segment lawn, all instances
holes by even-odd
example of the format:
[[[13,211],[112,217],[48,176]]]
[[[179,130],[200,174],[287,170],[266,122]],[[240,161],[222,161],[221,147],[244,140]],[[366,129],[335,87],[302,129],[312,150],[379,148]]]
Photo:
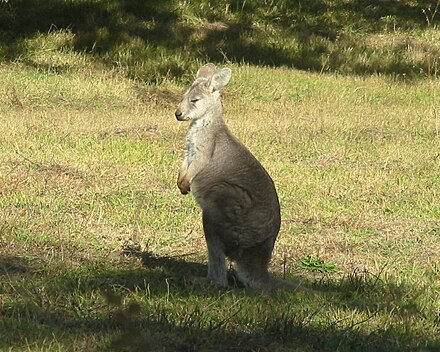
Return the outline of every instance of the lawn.
[[[181,46],[172,35],[165,42],[157,32],[142,32],[141,25],[152,26],[150,19],[141,23],[127,5],[136,1],[108,2],[106,11],[97,8],[98,1],[50,1],[49,4],[72,7],[60,20],[63,25],[86,4],[99,21],[120,13],[121,23],[108,31],[122,34],[112,45],[89,49],[84,43],[91,28],[74,25],[43,30],[56,11],[27,24],[16,11],[16,36],[5,30],[0,36],[0,124],[0,326],[0,351],[437,351],[440,347],[440,150],[439,81],[435,67],[436,12],[420,2],[398,2],[409,6],[392,14],[388,20],[374,21],[373,6],[354,22],[353,14],[361,2],[347,1],[355,7],[320,5],[326,11],[295,11],[283,1],[272,2],[272,12],[247,7],[246,2],[221,2],[221,10],[201,1],[179,2],[178,11],[154,8],[162,22],[179,25],[176,30],[193,29],[194,54],[187,57],[182,53],[193,45]],[[182,196],[175,183],[185,144],[187,124],[175,120],[174,109],[200,64],[209,60],[232,68],[233,78],[223,95],[224,117],[231,130],[256,156],[272,176],[280,198],[282,223],[271,266],[273,275],[299,281],[312,291],[263,293],[232,285],[226,289],[191,283],[190,276],[207,274],[206,253],[200,210],[191,195]],[[225,56],[211,56],[203,35],[214,35],[225,22],[232,31],[235,23],[244,23],[245,37],[223,48]],[[300,53],[311,42],[286,41],[293,30],[306,32],[333,50],[327,62],[320,53]],[[355,42],[350,52],[329,34],[318,36],[322,19],[334,23],[333,30]],[[261,39],[264,34],[274,53],[252,45],[251,34]],[[276,16],[289,16],[296,25],[291,28]],[[395,39],[412,39],[395,51]],[[310,58],[303,66],[295,64],[300,54]],[[294,19],[300,15],[307,19],[301,27]],[[262,60],[252,61],[251,47]],[[4,12],[0,17],[9,21],[12,12]],[[12,1],[0,5],[13,11]],[[248,47],[238,50],[248,35]],[[358,66],[361,52],[366,66]],[[159,50],[150,55],[148,44]],[[222,38],[214,36],[216,45],[220,47]],[[394,59],[394,66],[380,65]],[[333,60],[343,54],[347,61]]]

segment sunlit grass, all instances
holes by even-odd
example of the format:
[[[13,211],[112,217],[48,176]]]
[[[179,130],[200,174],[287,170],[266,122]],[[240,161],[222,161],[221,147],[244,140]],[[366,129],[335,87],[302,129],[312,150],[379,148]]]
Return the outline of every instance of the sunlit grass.
[[[206,273],[205,246],[199,209],[192,196],[180,196],[175,181],[185,141],[186,124],[175,121],[173,108],[185,86],[167,81],[158,86],[145,86],[124,77],[122,72],[93,68],[69,72],[46,72],[20,64],[3,64],[0,68],[1,77],[0,123],[4,126],[0,140],[0,259],[0,311],[2,315],[0,348],[6,350],[84,350],[84,346],[99,350],[114,343],[114,349],[149,350],[202,349],[212,350],[242,348],[246,350],[379,350],[388,351],[435,350],[438,320],[439,230],[440,205],[437,190],[440,179],[438,120],[436,110],[438,81],[434,79],[406,85],[380,76],[365,78],[314,74],[291,70],[232,65],[233,79],[224,94],[224,117],[233,132],[253,151],[273,177],[280,197],[283,221],[271,268],[275,275],[299,279],[322,294],[285,293],[269,296],[232,288],[227,290],[188,284],[186,277]],[[300,266],[306,257],[335,265],[337,273],[318,273]]]
[[[363,1],[297,2],[282,0],[237,1],[224,0],[213,3],[204,0],[155,2],[149,1],[53,1],[0,2],[1,16],[0,57],[36,68],[45,72],[74,72],[85,69],[91,64],[116,70],[133,79],[151,83],[161,83],[169,79],[182,81],[189,77],[189,71],[195,71],[202,61],[222,62],[226,60],[258,65],[278,67],[287,66],[319,73],[332,72],[347,75],[387,74],[398,80],[407,81],[439,76],[438,22],[440,18],[432,3],[403,1],[398,4],[372,4]]]
[[[439,348],[440,158],[440,139],[437,12],[426,4],[404,1],[376,6],[359,2],[218,1],[214,4],[199,0],[179,2],[119,1],[90,1],[42,1],[0,2],[0,240],[0,350],[49,351],[124,350],[143,351],[435,351]],[[264,294],[234,287],[226,289],[190,284],[189,276],[206,274],[206,253],[200,210],[192,196],[181,196],[175,182],[185,142],[187,124],[176,122],[173,109],[201,63],[208,61],[225,62],[233,69],[233,79],[224,93],[224,117],[233,132],[248,146],[273,177],[281,200],[282,224],[271,267],[273,274],[300,281],[316,292]]]

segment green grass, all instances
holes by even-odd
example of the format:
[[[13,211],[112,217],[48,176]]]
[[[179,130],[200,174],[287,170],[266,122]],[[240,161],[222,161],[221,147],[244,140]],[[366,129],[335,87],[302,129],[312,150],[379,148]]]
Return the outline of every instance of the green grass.
[[[232,2],[222,0],[215,6],[208,2],[60,1],[0,2],[0,78],[0,296],[0,351],[433,351],[439,350],[440,254],[440,119],[437,112],[440,84],[436,72],[438,44],[437,13],[428,3],[404,1],[391,5],[348,1],[298,3],[281,1]],[[273,177],[281,200],[282,224],[271,267],[274,275],[303,282],[313,293],[295,292],[261,293],[232,286],[227,289],[192,284],[188,277],[206,274],[206,252],[199,208],[191,196],[181,196],[175,183],[183,151],[187,125],[174,120],[174,107],[199,65],[206,60],[229,63],[234,75],[224,94],[225,119],[233,132],[251,149]]]
[[[325,261],[317,257],[310,255],[308,255],[302,259],[300,264],[300,268],[305,269],[312,272],[336,272],[340,270],[335,266],[335,264],[334,263]]]
[[[61,72],[81,69],[91,62],[122,71],[126,76],[147,82],[159,83],[166,79],[186,80],[201,62],[211,61],[218,62],[229,61],[276,67],[284,66],[317,72],[337,72],[346,75],[380,73],[390,75],[399,80],[411,80],[439,75],[439,35],[437,29],[440,17],[435,1],[414,1],[408,0],[396,2],[335,0],[307,1],[265,0],[243,1],[221,0],[213,3],[202,0],[181,1],[169,0],[160,2],[147,0],[100,1],[96,0],[68,1],[64,0],[0,1],[0,57],[21,62],[44,71]]]
[[[187,277],[206,274],[205,247],[199,209],[191,196],[180,196],[175,184],[187,127],[173,118],[174,103],[184,87],[168,81],[158,86],[144,86],[115,72],[93,69],[49,74],[19,63],[1,65],[2,85],[1,122],[5,128],[1,139],[0,238],[1,302],[0,350],[135,350],[354,351],[433,351],[438,348],[439,276],[439,229],[440,204],[435,190],[439,183],[439,141],[435,104],[439,81],[432,79],[411,84],[394,83],[386,77],[363,78],[313,74],[292,70],[233,65],[233,81],[224,94],[225,118],[233,131],[256,154],[274,178],[281,200],[283,222],[271,269],[276,275],[299,280],[317,293],[282,293],[267,295],[232,287],[226,290],[189,284]],[[63,102],[56,100],[62,90]]]

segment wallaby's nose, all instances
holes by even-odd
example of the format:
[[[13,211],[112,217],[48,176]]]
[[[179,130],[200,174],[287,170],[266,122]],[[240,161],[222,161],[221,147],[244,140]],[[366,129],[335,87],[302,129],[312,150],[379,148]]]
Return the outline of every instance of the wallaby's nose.
[[[183,115],[182,111],[179,109],[177,109],[175,113],[176,118],[179,120],[181,120],[181,119]]]

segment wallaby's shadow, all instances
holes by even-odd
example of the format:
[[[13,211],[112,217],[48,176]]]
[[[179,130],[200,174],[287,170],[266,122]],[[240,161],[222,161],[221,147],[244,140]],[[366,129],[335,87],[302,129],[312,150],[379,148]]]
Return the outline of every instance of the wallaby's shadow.
[[[0,255],[0,275],[5,274],[24,274],[30,271],[31,267],[28,260],[22,257],[10,255],[6,256]]]
[[[306,289],[305,293],[300,291],[279,290],[271,292],[282,300],[286,299],[290,294],[296,294],[326,297],[330,301],[337,300],[339,305],[345,309],[353,309],[367,312],[378,308],[387,310],[405,297],[405,309],[396,313],[403,317],[414,314],[421,314],[417,302],[419,295],[424,293],[424,286],[417,289],[396,281],[389,277],[385,278],[380,272],[376,274],[365,271],[354,271],[337,277],[331,277],[324,274],[319,278],[309,279],[298,274],[288,273],[286,279],[298,282]],[[202,277],[206,276],[208,265],[184,260],[183,257],[162,257],[146,251],[134,254],[140,258],[146,269],[165,269],[178,285],[187,285],[186,279],[197,276]],[[238,282],[233,269],[229,269],[228,274],[229,289],[245,289],[247,293],[253,295],[261,293],[266,295],[269,291],[263,291],[246,289]],[[198,291],[196,286],[191,294],[196,295]],[[208,293],[203,289],[201,294]],[[270,275],[278,276],[275,272]],[[215,290],[209,291],[214,294]]]
[[[182,276],[206,276],[207,266],[184,257],[157,256],[149,251],[122,251],[120,261],[110,268],[108,264],[93,271],[71,271],[60,265],[59,277],[44,279],[44,290],[49,302],[58,302],[44,307],[39,306],[40,286],[26,285],[26,281],[40,280],[46,269],[58,263],[41,259],[35,260],[25,256],[0,256],[0,279],[7,277],[14,285],[13,292],[7,284],[4,289],[14,293],[18,299],[9,303],[9,309],[0,312],[8,316],[11,321],[45,322],[43,327],[38,325],[26,336],[28,343],[44,344],[42,329],[52,329],[54,336],[76,339],[84,335],[84,325],[98,337],[123,332],[120,339],[116,340],[112,350],[146,351],[148,346],[154,346],[164,351],[189,350],[206,345],[208,351],[220,350],[237,351],[276,350],[276,345],[282,350],[303,350],[342,351],[410,351],[414,347],[426,344],[425,351],[434,351],[437,345],[426,336],[414,336],[410,330],[377,329],[371,332],[348,328],[307,323],[302,318],[312,316],[315,308],[327,311],[336,308],[354,312],[365,311],[372,320],[380,310],[391,311],[407,321],[411,316],[424,314],[418,304],[417,296],[420,290],[386,280],[380,275],[357,273],[338,279],[314,281],[311,286],[323,291],[328,295],[302,313],[294,307],[291,312],[289,307],[316,300],[309,295],[295,298],[293,294],[245,298],[247,290],[226,292],[213,286],[183,286]],[[85,294],[95,295],[99,292],[114,292],[114,296],[143,291],[152,298],[158,296],[158,301],[151,300],[152,304],[142,315],[131,314],[132,304],[113,305],[109,302],[109,314],[94,315],[95,306],[86,307],[79,313],[66,314],[58,297],[74,297]],[[270,314],[266,317],[251,320],[247,331],[223,328],[222,321],[206,326],[206,320],[212,319],[208,303],[203,303],[205,298],[212,296],[207,302],[218,301],[231,305],[231,294],[234,301],[247,302]],[[170,296],[172,301],[189,307],[187,326],[175,318],[162,298]],[[0,348],[19,348],[21,341],[5,342],[0,340]],[[247,307],[237,305],[226,319]],[[123,256],[141,259],[141,267],[134,261]],[[265,325],[263,329],[253,325],[260,322]],[[23,281],[23,275],[29,275],[29,280]],[[123,343],[122,347],[118,349],[116,343]],[[194,304],[194,300],[200,299],[200,304]]]
[[[207,271],[207,266],[203,264],[191,261],[186,261],[184,256],[177,257],[165,256],[159,256],[151,252],[147,251],[143,251],[138,253],[131,253],[141,259],[143,266],[148,269],[161,268],[165,269],[177,278],[180,277],[201,276],[206,275]]]
[[[208,268],[208,264],[199,261],[187,260],[194,254],[186,254],[174,256],[164,256],[158,255],[148,250],[141,250],[139,245],[129,246],[122,248],[121,257],[135,258],[140,259],[143,267],[145,269],[154,276],[155,271],[164,273],[162,279],[166,278],[179,286],[194,285],[200,287],[204,284],[213,288],[221,288],[213,284],[196,280],[207,276]],[[346,292],[350,283],[355,281],[357,275],[346,277],[340,280],[332,279],[330,281],[328,276],[324,274],[317,278],[288,270],[283,273],[275,270],[270,270],[270,276],[277,278],[298,283],[308,292],[312,294],[320,294],[324,293],[336,295]],[[265,294],[281,292],[293,292],[296,290],[288,290],[279,289],[274,291],[253,289],[246,288],[239,280],[232,264],[228,264],[227,274],[228,284],[227,289],[244,289],[252,294],[257,294],[261,292]],[[152,279],[153,283],[158,280]],[[199,255],[196,259],[200,259]]]
[[[190,261],[183,259],[187,256],[177,256],[173,257],[169,256],[159,256],[149,251],[124,250],[122,255],[129,256],[133,256],[140,259],[142,261],[142,265],[148,270],[161,270],[166,271],[175,282],[180,285],[186,286],[195,284],[196,285],[201,284],[203,280],[198,280],[207,277],[207,264],[203,264],[198,262]],[[228,288],[243,288],[244,286],[239,282],[233,269],[229,267],[228,274],[228,281],[229,285]]]

